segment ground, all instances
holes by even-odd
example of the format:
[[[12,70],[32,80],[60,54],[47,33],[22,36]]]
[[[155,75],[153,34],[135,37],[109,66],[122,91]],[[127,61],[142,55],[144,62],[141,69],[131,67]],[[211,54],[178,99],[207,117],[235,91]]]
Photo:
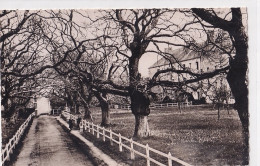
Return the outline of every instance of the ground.
[[[85,154],[75,141],[70,137],[69,133],[64,130],[58,123],[55,118],[45,115],[43,115],[33,120],[33,122],[28,133],[23,141],[23,145],[19,154],[16,158],[16,161],[11,164],[17,166],[29,165],[33,166],[40,165],[59,165],[66,166],[73,165],[82,166],[86,165],[90,166],[94,164],[89,156]]]
[[[143,144],[147,144],[151,147],[166,153],[171,152],[172,155],[192,165],[241,165],[242,153],[243,146],[242,141],[242,128],[237,114],[234,110],[230,110],[230,115],[226,110],[222,110],[220,120],[218,120],[217,111],[209,107],[194,106],[180,111],[175,108],[165,108],[153,110],[149,116],[149,123],[152,134],[149,138],[135,140]],[[17,158],[18,165],[24,162],[34,164],[44,162],[48,165],[48,161],[52,160],[58,164],[63,163],[63,164],[77,161],[79,165],[84,165],[86,157],[82,151],[77,145],[73,145],[75,141],[71,141],[66,132],[59,126],[54,118],[45,116],[41,116],[35,119],[27,136],[24,141],[23,152]],[[130,153],[123,148],[123,153],[118,152],[118,145],[111,146],[108,140],[105,142],[84,131],[83,135],[92,142],[105,153],[108,154],[117,161],[136,166],[141,165],[145,165],[146,161],[142,158],[137,156],[135,161],[130,160]],[[111,110],[111,128],[114,132],[119,133],[129,138],[134,134],[134,117],[130,111],[122,110]],[[92,108],[94,120],[94,123],[101,124],[101,110],[98,108]],[[155,155],[151,152],[150,156],[166,164],[167,160]],[[59,159],[65,156],[64,160],[55,160],[55,158]],[[29,146],[25,145],[29,143]],[[65,160],[71,158],[71,160]]]
[[[175,108],[167,108],[152,110],[149,116],[149,123],[152,134],[149,138],[142,139],[137,141],[145,144],[149,143],[149,146],[166,153],[171,152],[172,155],[184,161],[193,165],[237,165],[241,164],[243,144],[242,133],[242,127],[237,114],[234,110],[230,110],[230,115],[226,110],[222,110],[220,120],[218,120],[217,111],[208,106],[204,107],[193,106],[184,110],[181,112]],[[111,120],[112,123],[111,127],[112,131],[119,133],[129,138],[134,134],[134,117],[130,111],[118,111],[112,110],[112,112],[119,112],[117,113],[111,113]],[[93,112],[94,122],[97,124],[101,122],[99,108],[92,108]],[[140,161],[133,163],[135,165],[143,165],[145,161],[140,159]],[[129,153],[124,160],[128,160]],[[159,158],[158,158],[158,160],[164,160]]]

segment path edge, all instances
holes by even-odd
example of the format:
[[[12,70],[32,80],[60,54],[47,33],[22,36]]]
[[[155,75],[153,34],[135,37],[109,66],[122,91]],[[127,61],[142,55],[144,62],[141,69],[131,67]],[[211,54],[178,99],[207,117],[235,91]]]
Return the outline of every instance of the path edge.
[[[96,147],[92,142],[88,140],[80,134],[79,130],[74,130],[70,131],[68,123],[63,120],[62,118],[58,117],[56,117],[56,119],[61,125],[65,127],[68,132],[75,137],[81,141],[87,146],[88,146],[90,150],[89,154],[90,153],[94,159],[95,160],[100,160],[107,165],[112,166],[120,166],[122,165],[116,162],[116,161]],[[101,161],[96,161],[94,162],[98,163]]]

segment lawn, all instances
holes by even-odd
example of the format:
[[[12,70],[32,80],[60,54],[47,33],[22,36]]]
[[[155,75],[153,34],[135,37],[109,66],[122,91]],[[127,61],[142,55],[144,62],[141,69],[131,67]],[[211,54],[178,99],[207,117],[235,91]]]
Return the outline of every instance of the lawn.
[[[166,108],[151,110],[151,114],[149,116],[149,125],[151,132],[151,136],[148,138],[136,140],[144,144],[149,144],[149,146],[166,153],[171,152],[172,155],[180,159],[193,165],[238,165],[242,163],[242,151],[243,147],[242,138],[242,127],[237,114],[234,110],[231,110],[229,115],[226,110],[221,111],[221,116],[219,120],[217,118],[217,111],[213,110],[209,107],[201,107],[196,106],[185,109],[181,112],[176,108]],[[121,111],[111,110],[111,123],[112,121],[111,130],[129,138],[132,137],[134,130],[134,116],[128,111]],[[98,108],[93,108],[94,123],[99,124],[101,121],[100,112],[102,111]]]

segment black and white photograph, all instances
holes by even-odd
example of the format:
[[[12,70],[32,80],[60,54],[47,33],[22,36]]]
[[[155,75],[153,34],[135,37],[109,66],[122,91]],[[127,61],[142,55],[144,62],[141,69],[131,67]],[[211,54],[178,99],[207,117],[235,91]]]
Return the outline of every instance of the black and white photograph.
[[[256,99],[251,99],[250,94],[255,94],[250,84],[256,81],[251,79],[254,71],[249,66],[253,64],[249,49],[255,48],[248,43],[254,36],[250,35],[250,14],[247,6],[215,7],[151,7],[141,6],[137,8],[77,8],[30,9],[0,9],[1,101],[1,164],[7,166],[107,166],[130,166],[229,165],[251,165],[252,133],[256,132],[249,127],[257,121],[251,119],[256,110],[252,104]]]

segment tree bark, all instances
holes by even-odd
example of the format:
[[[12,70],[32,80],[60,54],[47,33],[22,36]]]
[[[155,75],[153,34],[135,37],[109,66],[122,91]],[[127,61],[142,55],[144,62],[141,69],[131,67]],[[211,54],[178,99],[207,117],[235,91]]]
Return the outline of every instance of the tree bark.
[[[150,135],[150,132],[148,122],[148,115],[150,114],[150,110],[149,106],[150,104],[150,100],[148,96],[145,91],[144,86],[143,88],[141,84],[140,86],[141,77],[140,73],[138,71],[139,60],[142,54],[142,50],[139,48],[132,50],[132,56],[129,60],[129,66],[130,84],[129,93],[131,101],[131,108],[132,112],[134,115],[136,120],[135,122],[135,126],[134,137],[146,137]]]
[[[150,105],[150,101],[147,94],[144,93],[139,91],[134,91],[136,92],[133,92],[130,98],[131,98],[131,110],[135,117],[135,126],[134,137],[140,137],[138,138],[145,137],[146,137],[150,135],[150,131],[148,121],[148,115],[150,114],[150,110],[149,105]]]
[[[74,110],[75,108],[74,112],[75,110],[75,114],[79,114],[79,105],[76,100],[74,104]]]
[[[240,28],[237,28],[233,31],[229,33],[234,37],[234,45],[236,49],[236,56],[232,59],[230,61],[230,69],[227,76],[227,80],[230,86],[230,87],[235,99],[234,109],[238,110],[238,114],[242,124],[243,130],[245,147],[244,150],[244,163],[242,164],[248,164],[249,152],[249,123],[248,102],[248,89],[246,77],[247,77],[248,60],[247,51],[248,48],[247,43],[247,37],[243,29],[244,28],[240,26]]]
[[[84,107],[84,119],[89,119],[87,120],[93,121],[93,120],[90,109],[89,108],[89,104],[86,104],[85,102]]]
[[[109,126],[111,122],[110,119],[110,111],[108,103],[106,103],[108,102],[104,103],[101,105],[102,113],[102,119],[101,126]]]
[[[220,120],[220,103],[217,104],[218,110],[218,120]]]
[[[108,102],[106,97],[106,93],[102,93],[101,95],[101,93],[96,91],[95,93],[94,91],[94,93],[98,100],[99,100],[102,113],[102,117],[101,126],[109,126],[111,122],[110,121],[110,111]]]
[[[89,119],[87,120],[93,121],[93,119],[91,113],[90,108],[89,106],[92,98],[91,89],[88,85],[86,90],[84,87],[82,82],[80,85],[81,90],[80,94],[80,98],[81,97],[83,101],[84,111],[84,119]]]
[[[247,165],[248,164],[249,146],[249,122],[248,103],[248,89],[245,80],[246,75],[244,70],[246,69],[242,65],[238,65],[242,63],[234,62],[239,66],[236,66],[233,64],[227,76],[227,79],[229,83],[230,87],[235,99],[234,109],[236,109],[238,113],[243,129],[244,141],[245,144],[244,155],[243,155],[245,163],[242,163]]]
[[[134,137],[145,137],[150,136],[150,131],[148,123],[148,116],[140,115],[135,115],[135,126]]]

